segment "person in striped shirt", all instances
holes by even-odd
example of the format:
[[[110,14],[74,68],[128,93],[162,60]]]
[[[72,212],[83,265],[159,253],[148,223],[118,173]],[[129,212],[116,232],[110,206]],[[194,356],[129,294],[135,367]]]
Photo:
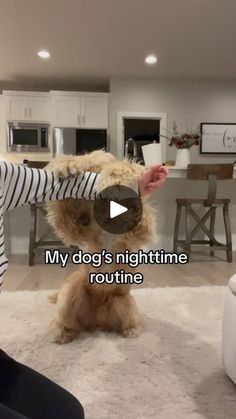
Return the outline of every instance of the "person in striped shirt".
[[[6,353],[0,350],[0,419],[84,419],[84,409],[76,398],[55,383],[33,370],[9,357]],[[22,165],[16,165],[2,161],[0,165],[0,287],[8,264],[4,249],[4,232],[3,213],[19,206],[39,202],[47,202],[57,200],[62,200],[67,198],[96,199],[96,189],[99,179],[99,174],[87,172],[77,176],[64,179],[56,177],[52,172],[42,169],[29,168]],[[139,191],[141,195],[149,194],[162,186],[165,181],[168,172],[166,168],[161,166],[155,166],[145,171],[139,181]]]

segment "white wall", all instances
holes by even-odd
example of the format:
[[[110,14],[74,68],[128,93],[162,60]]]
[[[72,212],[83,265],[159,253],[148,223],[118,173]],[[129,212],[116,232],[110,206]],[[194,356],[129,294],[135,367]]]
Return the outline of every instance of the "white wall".
[[[121,140],[117,138],[117,112],[121,111],[154,112],[161,112],[167,114],[167,130],[170,135],[174,120],[180,128],[185,129],[187,126],[194,129],[202,122],[236,122],[236,82],[230,82],[202,80],[187,80],[183,81],[179,80],[151,79],[123,78],[112,78],[110,85],[111,96],[110,97],[110,132],[111,138],[110,143],[112,152],[116,154],[117,148],[117,142]],[[201,155],[200,157],[198,147],[192,147],[191,152],[193,162],[228,162],[236,160],[236,155],[232,156],[216,157]],[[175,149],[167,146],[167,159],[175,159]]]
[[[110,88],[111,92],[110,101],[110,119],[111,151],[116,154],[118,141],[117,134],[117,113],[121,111],[154,112],[167,113],[167,129],[171,132],[174,120],[181,129],[187,126],[194,129],[202,122],[236,122],[236,82],[197,80],[187,80],[183,81],[177,80],[153,79],[121,78],[112,78]],[[169,179],[164,188],[153,196],[154,202],[157,212],[158,233],[154,247],[163,248],[170,250],[172,246],[175,214],[175,199],[183,197],[204,197],[206,193],[206,182],[193,182],[182,179]],[[231,198],[231,219],[233,238],[233,246],[236,250],[236,180],[220,182],[217,196]],[[215,163],[232,162],[236,160],[236,155],[228,156],[199,155],[199,148],[195,146],[191,150],[191,160],[195,163]],[[217,218],[216,228],[217,238],[223,241],[225,240],[223,220],[220,213]],[[167,146],[167,159],[175,159],[176,149]]]

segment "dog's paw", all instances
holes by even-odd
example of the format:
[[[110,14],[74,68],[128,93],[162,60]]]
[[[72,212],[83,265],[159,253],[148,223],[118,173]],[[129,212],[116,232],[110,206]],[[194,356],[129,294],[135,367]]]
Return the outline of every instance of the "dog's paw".
[[[53,342],[59,344],[64,344],[69,343],[73,341],[75,337],[75,333],[73,331],[69,331],[65,329],[61,329],[60,331],[59,329],[56,331],[54,331],[53,338]]]
[[[57,177],[61,177],[65,178],[77,176],[84,172],[85,167],[83,163],[78,156],[62,156],[58,158],[55,158],[52,162],[48,164],[47,168],[53,171],[54,175]]]
[[[54,335],[53,338],[53,343],[56,343],[61,345],[64,344],[72,342],[74,340],[74,336],[66,332],[61,332],[59,333]]]
[[[134,328],[136,327],[132,328],[124,329],[122,332],[124,336],[124,337],[129,338],[137,338],[139,336],[140,332],[139,328]]]
[[[72,160],[70,161],[65,162],[62,164],[57,166],[59,167],[55,168],[54,173],[55,173],[57,177],[61,177],[65,178],[77,176],[81,174],[82,173],[81,166],[79,169],[78,164],[78,163]]]
[[[69,343],[73,341],[77,334],[77,332],[71,329],[67,329],[62,325],[57,324],[55,321],[53,321],[51,327],[52,325],[52,341],[55,343],[60,344],[64,344]]]

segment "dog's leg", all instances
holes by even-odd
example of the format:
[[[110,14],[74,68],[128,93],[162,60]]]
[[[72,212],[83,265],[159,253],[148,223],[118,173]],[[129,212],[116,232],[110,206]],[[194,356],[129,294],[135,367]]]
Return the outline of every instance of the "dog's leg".
[[[73,280],[71,281],[66,281],[63,285],[61,289],[58,294],[57,305],[57,310],[56,317],[51,324],[52,330],[53,341],[59,344],[62,344],[70,342],[79,334],[80,330],[79,324],[77,320],[76,311],[76,297],[78,292],[77,288],[73,287]],[[77,273],[74,277],[75,281],[76,280]]]
[[[114,297],[112,307],[111,305],[110,313],[111,317],[110,318],[111,322],[117,323],[119,329],[124,336],[128,338],[134,338],[138,336],[140,332],[141,322],[141,318],[139,313],[135,302],[132,296],[128,294],[129,295],[123,295]]]

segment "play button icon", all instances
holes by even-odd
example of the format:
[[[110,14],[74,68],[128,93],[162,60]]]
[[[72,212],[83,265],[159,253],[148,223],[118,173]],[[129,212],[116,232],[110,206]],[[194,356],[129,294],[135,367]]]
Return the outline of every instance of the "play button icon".
[[[118,202],[111,201],[110,204],[110,218],[112,219],[128,211],[128,208],[124,207],[124,206],[117,203]]]
[[[124,234],[134,229],[140,221],[142,216],[142,203],[138,194],[131,188],[121,185],[114,185],[106,188],[100,192],[94,202],[94,216],[96,221],[101,228],[106,231],[113,234]]]

